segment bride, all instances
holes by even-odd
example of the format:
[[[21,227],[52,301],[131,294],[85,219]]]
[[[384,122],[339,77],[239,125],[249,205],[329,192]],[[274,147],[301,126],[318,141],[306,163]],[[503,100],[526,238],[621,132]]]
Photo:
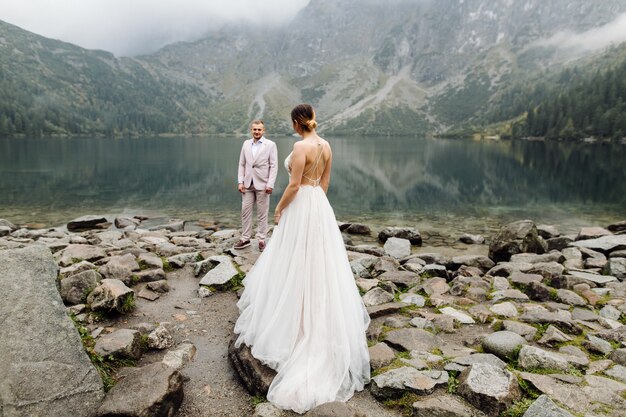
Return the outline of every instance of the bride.
[[[335,216],[326,196],[330,178],[332,155],[329,143],[317,135],[314,109],[309,104],[301,104],[292,109],[291,116],[294,130],[303,138],[294,144],[292,152],[284,162],[290,174],[290,181],[275,211],[275,226],[272,238],[244,281],[245,289],[238,304],[240,315],[234,330],[239,335],[235,346],[250,345],[253,356],[278,372],[269,388],[267,399],[278,407],[302,413],[323,403],[334,401],[346,401],[369,382],[370,374],[369,354],[365,333],[370,320],[354,281],[341,234],[338,228]]]

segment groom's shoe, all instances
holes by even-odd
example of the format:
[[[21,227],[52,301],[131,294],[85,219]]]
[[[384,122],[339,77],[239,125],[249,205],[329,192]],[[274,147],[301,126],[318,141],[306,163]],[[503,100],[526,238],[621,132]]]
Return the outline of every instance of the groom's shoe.
[[[259,247],[259,251],[262,252],[263,252],[266,246],[266,245],[265,241],[261,240],[259,240],[258,247]]]
[[[234,245],[234,249],[238,250],[241,249],[248,247],[251,243],[250,240],[240,240]]]

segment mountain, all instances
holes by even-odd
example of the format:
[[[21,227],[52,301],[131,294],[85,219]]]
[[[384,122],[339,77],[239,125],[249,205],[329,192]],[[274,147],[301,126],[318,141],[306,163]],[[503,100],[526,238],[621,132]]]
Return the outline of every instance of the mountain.
[[[104,52],[86,50],[33,35],[6,24],[0,24],[1,82],[10,85],[24,84],[25,95],[38,97],[43,84],[45,101],[11,96],[23,111],[39,106],[53,113],[59,104],[63,114],[72,115],[78,110],[84,134],[93,129],[106,134],[142,129],[146,132],[224,133],[245,132],[249,119],[264,118],[271,133],[289,133],[289,111],[296,102],[310,102],[316,107],[323,131],[336,134],[413,134],[445,131],[494,119],[494,105],[521,83],[533,83],[605,53],[604,45],[589,45],[594,33],[609,28],[626,10],[626,0],[604,0],[600,3],[581,0],[385,0],[312,0],[288,25],[278,28],[227,26],[199,41],[169,45],[152,55],[118,59]],[[117,125],[125,114],[133,115],[134,124]],[[580,47],[568,44],[567,40],[580,40]]]

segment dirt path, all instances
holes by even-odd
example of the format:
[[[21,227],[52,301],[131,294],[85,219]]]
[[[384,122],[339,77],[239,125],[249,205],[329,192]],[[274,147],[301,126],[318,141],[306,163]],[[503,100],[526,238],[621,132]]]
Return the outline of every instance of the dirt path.
[[[254,412],[253,397],[246,391],[228,360],[227,349],[238,314],[236,293],[232,292],[217,293],[207,298],[201,299],[197,297],[198,279],[193,276],[192,266],[166,274],[171,290],[153,302],[137,298],[136,307],[132,315],[123,317],[124,322],[108,322],[104,325],[119,328],[128,328],[143,323],[167,322],[177,345],[185,340],[193,343],[197,350],[194,360],[187,364],[181,371],[186,378],[185,389],[185,396],[182,406],[176,416],[181,417],[238,417],[251,416]],[[347,403],[365,417],[398,417],[400,413],[387,409],[376,401],[367,390],[358,393]],[[153,352],[145,353],[138,366],[161,360],[165,352]],[[284,417],[298,416],[298,414],[284,412]],[[137,294],[141,288],[141,284],[134,288]]]

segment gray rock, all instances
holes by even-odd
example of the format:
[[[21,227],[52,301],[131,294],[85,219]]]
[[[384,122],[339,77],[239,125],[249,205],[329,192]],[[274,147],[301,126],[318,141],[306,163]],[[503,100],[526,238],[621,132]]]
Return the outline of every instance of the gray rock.
[[[539,237],[535,224],[529,220],[523,220],[508,224],[501,229],[496,236],[492,237],[489,249],[489,256],[494,262],[509,261],[512,255],[528,252],[543,254],[547,249],[547,244]]]
[[[492,301],[496,302],[497,301],[513,300],[516,301],[525,302],[529,300],[528,296],[520,291],[515,289],[507,289],[509,290],[495,291],[492,294]]]
[[[154,301],[160,298],[160,294],[155,292],[150,289],[146,287],[144,287],[138,292],[137,296],[138,298],[142,298],[150,301]]]
[[[11,228],[7,226],[0,226],[0,237],[8,236],[11,232]]]
[[[574,241],[574,237],[570,236],[558,236],[560,237],[550,238],[545,241],[548,246],[548,250],[562,250],[570,246]]]
[[[373,306],[388,303],[394,301],[394,295],[387,292],[381,288],[377,287],[369,291],[362,297],[363,301],[366,306]]]
[[[385,256],[385,251],[380,248],[376,246],[370,245],[358,245],[354,246],[350,245],[346,245],[346,250],[354,252],[366,254],[374,256],[379,257]]]
[[[393,330],[388,332],[384,340],[389,345],[400,350],[407,351],[417,350],[420,351],[429,352],[436,348],[440,347],[442,343],[439,338],[431,333],[424,330],[411,328],[402,328],[404,329]]]
[[[616,365],[611,368],[603,372],[605,373],[605,374],[618,380],[624,382],[626,382],[626,367],[625,367],[621,365]]]
[[[251,395],[255,395],[266,396],[270,385],[276,374],[276,372],[253,357],[249,347],[244,344],[238,347],[235,346],[236,336],[231,341],[228,348],[228,354],[232,364],[239,375],[246,388]]]
[[[567,342],[572,340],[572,338],[561,331],[554,326],[553,325],[549,325],[542,337],[537,343],[550,345]]]
[[[67,228],[69,231],[76,232],[103,228],[108,222],[105,218],[101,216],[91,215],[86,215],[73,220],[67,223]]]
[[[603,253],[609,253],[613,251],[618,250],[626,249],[626,235],[607,235],[594,239],[584,240],[580,240],[573,243],[573,245],[579,248],[587,248],[599,251]]]
[[[429,320],[421,317],[415,317],[410,320],[409,324],[419,329],[428,330],[432,331],[433,332],[435,331],[435,327],[433,323]]]
[[[173,346],[174,341],[170,333],[165,326],[160,325],[147,336],[148,340],[148,347],[152,349],[156,349],[160,350],[169,348]]]
[[[145,252],[138,255],[137,258],[138,262],[145,267],[150,268],[158,268],[163,269],[163,261],[160,257],[155,254],[151,252]]]
[[[503,327],[504,329],[518,334],[523,337],[527,340],[533,340],[535,335],[537,332],[537,328],[527,324],[509,320],[503,320]]]
[[[350,224],[345,230],[345,232],[350,234],[367,235],[371,234],[371,229],[367,226],[362,224],[358,224],[354,223],[356,224]]]
[[[576,241],[592,239],[595,239],[603,236],[612,235],[610,231],[604,228],[600,227],[582,227],[577,236],[576,237]]]
[[[553,225],[549,225],[541,224],[542,225],[537,225],[537,229],[538,233],[542,238],[547,239],[554,238],[560,236],[560,233],[557,228]]]
[[[5,416],[54,416],[69,415],[81,417],[90,415],[100,403],[104,395],[101,379],[86,354],[77,331],[67,314],[56,286],[57,268],[49,248],[38,245],[26,248],[0,251],[0,284],[2,288],[2,300],[0,304],[0,315],[2,322],[0,346],[0,412]]]
[[[98,287],[91,292],[87,298],[87,303],[90,304],[92,310],[110,312],[116,311],[123,314],[127,313],[131,309],[134,304],[134,291],[126,286],[122,281],[113,279],[103,279]]]
[[[166,274],[162,269],[158,268],[159,269],[149,269],[134,273],[132,277],[133,282],[149,282],[162,281],[166,280]]]
[[[123,358],[138,359],[142,356],[141,341],[141,336],[140,331],[128,329],[121,329],[100,337],[96,342],[94,349],[96,353],[104,357],[110,355],[117,358]]]
[[[406,257],[411,254],[411,242],[408,241],[408,239],[402,239],[395,237],[391,237],[385,242],[384,249],[386,254],[393,257],[397,259],[401,259]]]
[[[419,395],[427,395],[433,392],[437,384],[436,381],[431,378],[424,373],[412,367],[402,367],[387,371],[372,378],[371,389],[372,394],[379,400],[391,399],[401,397],[406,392],[413,392]]]
[[[146,287],[155,292],[160,293],[164,293],[169,292],[170,288],[168,283],[167,280],[157,280],[159,281],[155,281],[149,282],[146,286]]]
[[[500,359],[496,356],[490,353],[476,353],[465,356],[460,356],[455,358],[450,362],[461,366],[461,370],[471,366],[475,364],[486,364],[502,369],[506,368],[506,363]]]
[[[622,257],[613,257],[608,260],[605,266],[603,272],[604,274],[609,275],[616,277],[619,281],[626,281],[626,258]]]
[[[426,294],[430,296],[444,294],[449,291],[450,287],[445,278],[431,278],[423,283],[422,287]],[[435,265],[427,265],[430,267]]]
[[[464,255],[462,256],[456,256],[452,258],[452,268],[457,269],[462,265],[479,268],[483,271],[487,271],[494,267],[495,263],[487,257],[482,255]]]
[[[196,347],[191,343],[183,343],[174,350],[171,350],[166,353],[162,360],[162,363],[172,368],[180,370],[186,364],[194,359],[196,352]]]
[[[233,278],[239,275],[239,272],[234,267],[230,257],[226,256],[212,256],[208,260],[217,264],[217,265],[206,273],[200,281],[199,285],[212,286],[221,287],[228,283]]]
[[[60,281],[60,293],[63,300],[67,305],[71,305],[80,304],[86,301],[87,297],[98,285],[102,279],[101,275],[97,272],[93,270],[88,270],[66,278],[65,278]]]
[[[463,371],[459,377],[458,393],[476,408],[484,411],[487,416],[496,417],[503,411],[510,407],[513,402],[521,397],[521,392],[516,377],[508,371],[488,364],[481,363],[477,363]]]
[[[381,282],[377,279],[373,278],[368,279],[364,278],[357,278],[356,280],[356,284],[360,291],[366,292],[378,286],[379,282]]]
[[[441,394],[428,397],[422,400],[413,403],[413,417],[485,417],[484,413],[467,403],[457,396],[446,394]]]
[[[526,286],[533,282],[540,282],[543,280],[543,276],[539,274],[531,274],[519,272],[513,272],[509,278],[512,284],[522,286]]]
[[[611,276],[603,275],[587,272],[574,270],[570,270],[569,275],[573,276],[583,281],[589,282],[600,285],[605,285],[605,284],[618,281],[616,277]]]
[[[183,400],[183,376],[176,370],[158,363],[154,363],[143,367],[129,370],[124,378],[115,385],[107,395],[97,413],[97,417],[127,416],[138,417],[150,416],[159,417],[167,417],[175,415]]]
[[[550,300],[551,296],[551,288],[543,283],[532,281],[525,287],[524,292],[531,299],[535,301],[546,301]]]
[[[614,350],[611,344],[605,340],[590,334],[586,334],[587,339],[584,343],[584,345],[589,351],[598,353],[604,355],[608,355]]]
[[[557,406],[547,395],[543,394],[537,398],[526,411],[522,417],[575,417],[575,416],[562,408]]]
[[[127,285],[131,285],[133,280],[132,277],[135,271],[139,271],[140,269],[139,265],[135,259],[134,255],[129,253],[121,256],[112,256],[107,263],[99,268],[98,272],[104,277],[108,279],[116,279],[121,281]]]
[[[173,268],[180,268],[184,267],[188,263],[195,262],[194,267],[195,268],[199,265],[206,265],[205,268],[208,267],[204,272],[205,273],[216,265],[210,261],[207,260],[206,264],[203,264],[203,261],[197,262],[200,255],[199,252],[189,252],[168,257],[167,260]],[[202,269],[202,266],[199,266],[199,269]],[[199,271],[196,276],[200,275]]]
[[[86,271],[91,270],[95,270],[97,266],[87,261],[81,261],[81,262],[73,264],[67,267],[61,269],[60,272],[61,277],[69,277],[76,274]]]
[[[533,370],[535,369],[567,371],[569,367],[569,363],[562,355],[527,345],[522,347],[519,353],[518,362],[523,369]]]
[[[610,359],[616,363],[620,364],[621,365],[626,366],[626,348],[620,348],[613,351],[610,356]]]
[[[460,236],[459,241],[466,244],[482,244],[485,242],[485,238],[481,235],[476,235],[465,233],[464,234]]]
[[[283,412],[272,404],[268,402],[264,402],[256,405],[254,413],[252,417],[283,417]]]
[[[401,302],[395,302],[393,303],[388,303],[376,306],[367,307],[367,311],[369,316],[373,319],[378,317],[387,315],[392,314],[396,312],[402,308],[408,306],[409,304]]]
[[[351,407],[344,403],[339,401],[335,401],[333,402],[325,403],[317,406],[312,409],[305,414],[306,417],[357,417],[357,414]]]
[[[434,264],[428,264],[423,267],[421,273],[420,271],[420,276],[424,278],[439,277],[443,278],[447,280],[448,274],[446,267],[442,265]]]
[[[59,264],[60,266],[65,267],[81,261],[87,261],[94,262],[107,256],[103,249],[95,246],[82,244],[70,244],[63,250],[54,256],[60,255]]]
[[[556,294],[558,300],[566,304],[574,306],[583,306],[587,305],[587,301],[574,292],[566,289],[558,289]]]
[[[418,294],[406,293],[402,293],[404,294],[400,294],[399,298],[402,302],[417,306],[418,307],[423,307],[425,304],[425,298],[422,296]]]
[[[451,307],[445,307],[440,309],[440,313],[451,316],[454,320],[462,324],[475,324],[475,320],[467,314],[455,309]]]
[[[388,281],[393,283],[402,288],[410,288],[418,284],[421,279],[419,275],[413,272],[405,271],[389,271],[377,276],[378,281]]]
[[[171,219],[168,223],[156,225],[149,228],[148,230],[153,231],[163,230],[167,230],[171,232],[176,232],[183,231],[186,221],[177,219]]]
[[[395,353],[388,345],[382,342],[370,347],[369,348],[370,359],[371,369],[377,369],[388,365],[395,360]]]
[[[393,238],[397,238],[409,240],[410,244],[413,245],[421,246],[422,242],[422,238],[418,230],[413,228],[405,227],[388,227],[381,231],[378,235],[378,239],[381,243],[385,243],[388,239]]]
[[[140,222],[138,219],[127,217],[118,217],[114,219],[114,224],[116,228],[120,229],[124,229],[128,227],[133,229],[139,226]]]
[[[527,341],[521,336],[516,333],[509,331],[498,331],[486,336],[482,342],[482,347],[485,352],[492,353],[504,360],[512,359],[521,347],[522,346],[527,344]]]
[[[607,228],[610,231],[615,233],[618,232],[622,231],[626,231],[626,220],[622,221],[610,224]]]
[[[557,251],[553,251],[544,254],[526,253],[522,253],[511,256],[510,262],[519,263],[529,263],[534,264],[541,263],[562,262],[565,260],[564,256],[561,252]]]
[[[19,229],[11,222],[5,219],[0,219],[0,226],[2,227],[6,227],[12,231]]]

